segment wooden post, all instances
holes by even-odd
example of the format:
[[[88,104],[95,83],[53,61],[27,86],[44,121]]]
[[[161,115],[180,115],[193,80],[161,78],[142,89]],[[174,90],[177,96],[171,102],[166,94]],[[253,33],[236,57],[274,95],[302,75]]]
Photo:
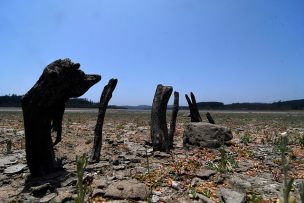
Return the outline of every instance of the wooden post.
[[[94,163],[99,162],[102,143],[102,132],[105,114],[110,99],[111,99],[113,91],[114,91],[118,81],[117,79],[110,79],[108,83],[104,88],[101,95],[100,99],[99,110],[96,124],[94,133],[95,133],[93,146],[91,155],[89,161],[90,163]]]
[[[208,112],[207,111],[206,116],[207,118],[209,123],[211,124],[215,124],[215,122],[210,113]]]
[[[202,122],[201,116],[200,116],[195,97],[193,93],[191,91],[190,95],[191,97],[191,101],[187,94],[185,96],[188,103],[189,108],[190,112],[191,122]]]
[[[168,130],[167,126],[166,117],[167,104],[172,93],[173,89],[171,86],[164,86],[160,84],[157,87],[154,97],[151,113],[151,138],[154,151],[155,150],[165,151],[169,151],[170,145],[170,140],[168,134]]]
[[[174,101],[172,109],[172,113],[171,117],[170,126],[169,136],[170,140],[170,149],[173,149],[173,139],[176,127],[176,120],[179,108],[179,92],[174,92]]]

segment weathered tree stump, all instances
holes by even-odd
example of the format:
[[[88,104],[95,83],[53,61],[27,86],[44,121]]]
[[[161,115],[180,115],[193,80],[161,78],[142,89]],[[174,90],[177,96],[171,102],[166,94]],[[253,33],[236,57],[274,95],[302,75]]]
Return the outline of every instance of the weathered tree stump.
[[[113,91],[114,91],[118,81],[117,79],[110,79],[108,83],[104,88],[101,95],[100,100],[98,116],[95,128],[95,133],[93,146],[89,161],[91,163],[95,163],[99,161],[102,144],[102,132],[104,120],[105,115],[108,104],[112,96]]]
[[[200,116],[195,97],[193,93],[191,91],[190,95],[191,97],[191,101],[187,94],[185,96],[188,103],[189,108],[190,112],[191,122],[202,122],[201,116]]]
[[[56,144],[61,140],[62,119],[66,101],[72,97],[78,97],[82,95],[92,86],[102,79],[99,75],[87,75],[79,69],[80,65],[79,63],[74,63],[69,59],[65,59],[63,60],[57,60],[47,66],[34,86],[26,93],[22,99],[22,106],[24,122],[26,145],[26,158],[28,166],[32,176],[42,176],[55,171],[58,167],[56,164],[51,134],[51,130],[57,131]]]
[[[151,113],[151,138],[154,151],[155,150],[165,151],[169,151],[170,145],[170,139],[168,135],[168,130],[167,126],[166,117],[167,104],[172,93],[173,89],[171,86],[164,86],[160,84],[157,87],[154,97]]]
[[[210,124],[215,124],[215,122],[210,113],[208,111],[206,114],[207,119]]]
[[[176,120],[179,108],[179,94],[178,92],[174,92],[174,103],[173,103],[171,119],[170,124],[169,136],[170,140],[170,149],[173,149],[173,139],[176,127]]]

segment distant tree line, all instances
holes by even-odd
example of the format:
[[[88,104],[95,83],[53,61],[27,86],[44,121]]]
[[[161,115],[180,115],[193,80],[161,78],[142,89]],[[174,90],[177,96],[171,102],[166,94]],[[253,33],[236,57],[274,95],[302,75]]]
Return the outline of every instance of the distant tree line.
[[[221,102],[198,102],[197,104],[199,109],[204,110],[304,110],[304,99],[299,100],[281,101],[271,103],[239,103],[225,104]],[[85,98],[73,98],[67,101],[66,107],[71,108],[98,108],[99,104]],[[0,96],[0,107],[21,107],[21,99],[23,97],[13,94],[11,95]],[[151,106],[142,105],[140,106],[121,106],[109,105],[108,108],[113,109],[142,109],[147,110],[151,109]],[[181,106],[181,109],[189,109],[185,106]],[[171,106],[168,106],[168,109],[171,109]]]
[[[67,109],[68,108],[98,108],[98,106],[99,104],[85,98],[72,98],[71,100],[70,98],[66,104]],[[11,95],[0,96],[0,107],[21,107],[21,100],[22,96],[13,94]],[[114,105],[109,105],[108,108],[113,109],[127,109],[124,107],[122,107]]]

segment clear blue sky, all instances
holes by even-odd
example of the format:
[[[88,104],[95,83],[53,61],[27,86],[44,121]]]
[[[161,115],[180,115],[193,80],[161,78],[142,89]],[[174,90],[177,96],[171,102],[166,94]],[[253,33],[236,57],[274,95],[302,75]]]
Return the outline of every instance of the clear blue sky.
[[[81,69],[88,73],[96,73],[102,75],[102,80],[82,96],[98,102],[102,90],[110,78],[118,78],[119,82],[110,104],[123,105],[151,104],[157,84],[172,85],[181,95],[181,104],[186,104],[184,94],[193,91],[199,101],[221,101],[225,103],[240,102],[269,102],[304,98],[304,0],[298,0],[154,0],[98,0],[94,1],[58,0],[40,1],[0,0],[0,95],[9,94],[24,94],[34,85],[45,66],[56,59],[68,57],[81,64]]]

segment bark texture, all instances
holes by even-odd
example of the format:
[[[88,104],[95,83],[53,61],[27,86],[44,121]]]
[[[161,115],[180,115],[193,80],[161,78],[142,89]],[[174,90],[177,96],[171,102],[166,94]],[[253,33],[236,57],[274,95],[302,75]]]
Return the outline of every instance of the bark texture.
[[[53,146],[61,141],[62,121],[66,101],[72,97],[78,97],[82,95],[92,86],[102,79],[99,75],[87,75],[79,69],[80,65],[79,63],[74,63],[69,59],[60,60],[55,61],[47,66],[36,83],[25,95],[22,99],[22,106],[24,122],[26,145],[26,158],[28,166],[32,176],[43,176],[55,171],[58,167],[55,161],[55,156]],[[52,129],[58,133],[55,141],[53,145],[51,136],[51,131]]]
[[[192,92],[190,93],[191,101],[188,95],[186,94],[185,96],[188,103],[189,108],[190,112],[191,122],[202,122],[202,120],[198,110],[196,100],[194,95]]]
[[[170,144],[169,142],[170,149],[173,149],[173,140],[176,127],[176,120],[179,109],[179,92],[174,92],[174,101],[172,111],[171,119],[170,124],[170,129],[169,134]]]
[[[89,161],[92,163],[98,162],[100,158],[100,154],[102,145],[102,134],[104,119],[107,107],[110,100],[112,96],[113,91],[114,91],[118,81],[117,79],[110,79],[108,83],[104,88],[101,95],[100,99],[99,110],[96,124],[95,129],[95,133],[93,146],[91,155]]]
[[[170,145],[170,139],[168,134],[168,130],[167,126],[166,117],[167,104],[172,93],[173,89],[171,86],[164,86],[160,84],[157,87],[154,97],[152,106],[151,115],[151,138],[154,151],[155,150],[165,151],[169,151]]]

